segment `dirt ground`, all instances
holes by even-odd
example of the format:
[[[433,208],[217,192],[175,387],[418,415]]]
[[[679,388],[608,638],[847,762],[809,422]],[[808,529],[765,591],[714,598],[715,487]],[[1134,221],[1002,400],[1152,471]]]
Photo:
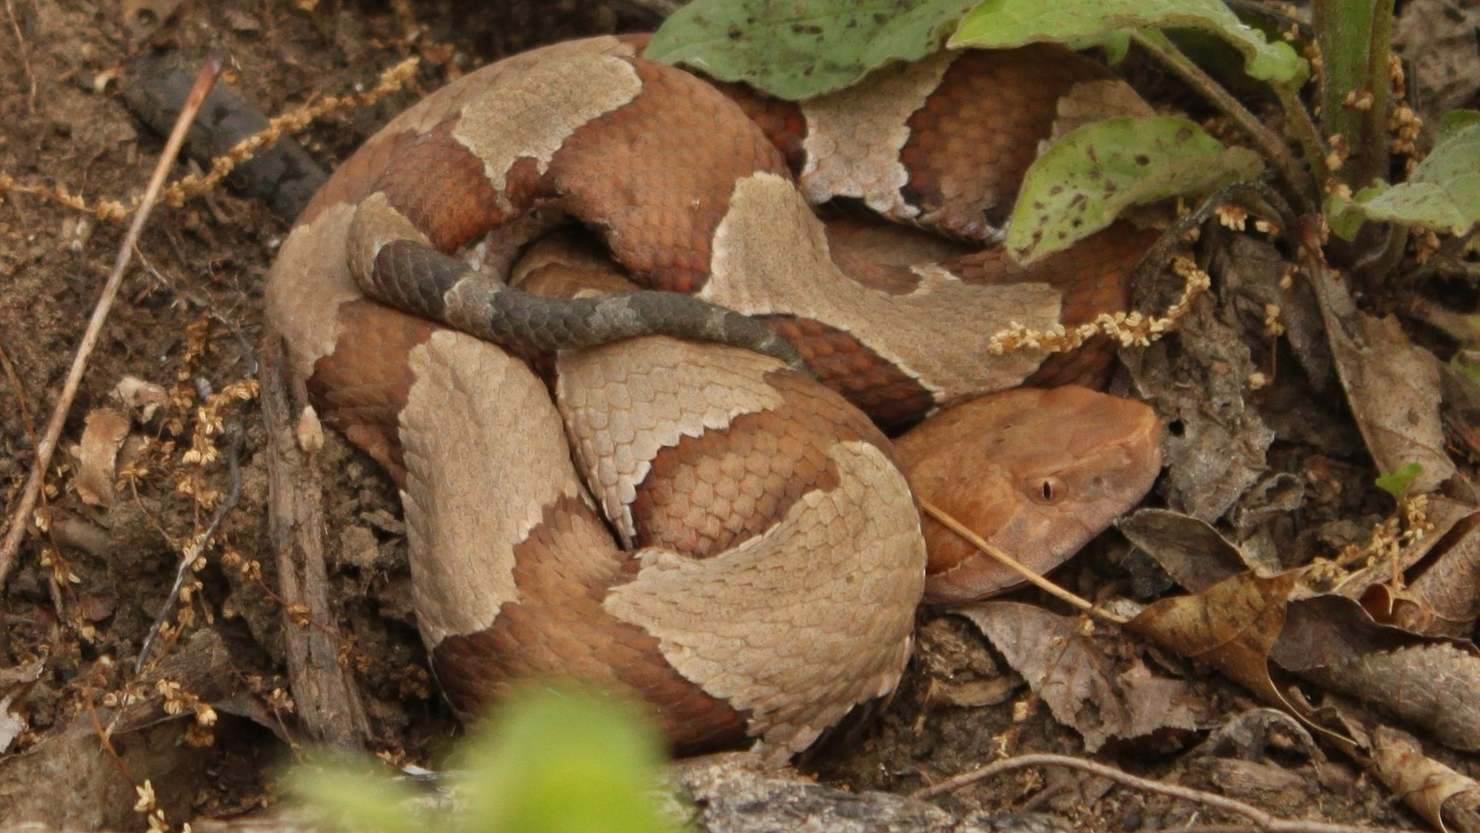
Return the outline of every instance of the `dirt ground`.
[[[48,533],[28,541],[0,597],[0,705],[0,774],[0,822],[37,817],[58,825],[143,829],[135,787],[148,779],[169,822],[237,816],[278,800],[272,773],[301,740],[286,679],[284,621],[269,538],[264,430],[258,405],[236,401],[218,407],[223,426],[239,426],[240,494],[175,608],[165,608],[179,561],[233,485],[230,435],[201,436],[203,398],[254,378],[246,346],[261,344],[264,277],[288,228],[262,204],[216,189],[177,208],[158,207],[142,238],[72,409],[48,483]],[[147,51],[224,52],[239,91],[270,114],[323,95],[368,88],[382,70],[413,54],[424,59],[413,83],[376,106],[339,111],[299,135],[314,158],[330,167],[395,112],[458,73],[518,49],[579,34],[648,28],[656,21],[637,4],[510,2],[495,10],[443,0],[386,7],[379,3],[5,0],[0,27],[0,171],[21,185],[60,188],[91,203],[141,194],[163,143],[126,109],[117,92],[123,62]],[[907,681],[883,715],[814,755],[807,766],[826,781],[857,789],[911,791],[1010,751],[1085,752],[1082,736],[1058,722],[964,619],[927,611]],[[343,636],[376,749],[389,761],[435,764],[456,728],[433,688],[409,608],[405,544],[395,492],[370,461],[333,436],[315,462],[325,474],[331,587],[339,621],[309,623]],[[42,431],[125,229],[39,194],[4,194],[0,211],[0,505],[9,517],[30,468],[35,436]],[[1210,669],[1141,646],[1128,657],[1124,641],[1106,641],[1108,661],[1143,664],[1186,681],[1187,724],[1105,744],[1096,755],[1136,772],[1242,798],[1277,814],[1359,824],[1417,826],[1418,819],[1347,759],[1278,737],[1246,758],[1197,749],[1209,731],[1262,704]],[[1271,525],[1272,547],[1358,539],[1390,511],[1342,407],[1307,401],[1290,407],[1310,417],[1300,429],[1279,424],[1268,467],[1327,490],[1290,513],[1301,532],[1321,527],[1324,539]],[[942,799],[953,812],[1006,806],[1057,811],[1087,830],[1138,830],[1227,821],[1187,804],[1117,788],[1097,779],[1049,771],[997,779]],[[135,408],[119,486],[106,507],[82,500],[75,446],[90,415],[110,407],[110,392],[126,377],[159,386],[164,398],[149,414]],[[1167,587],[1111,532],[1056,577],[1085,596],[1154,598]],[[167,622],[141,673],[134,670],[147,633],[162,613]],[[97,728],[128,712],[131,697],[136,711],[113,728],[112,751],[100,751]],[[219,447],[222,457],[198,464],[183,460],[184,448]],[[1282,346],[1264,353],[1265,364],[1298,373]],[[1465,773],[1480,774],[1473,758],[1443,754]],[[1473,288],[1450,287],[1451,300],[1473,302]],[[1270,396],[1314,397],[1275,385]]]

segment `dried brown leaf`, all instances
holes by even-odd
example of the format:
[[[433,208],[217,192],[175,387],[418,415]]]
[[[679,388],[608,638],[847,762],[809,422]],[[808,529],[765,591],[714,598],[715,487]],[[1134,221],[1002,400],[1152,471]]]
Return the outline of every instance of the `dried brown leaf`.
[[[28,726],[28,720],[24,714],[14,714],[11,710],[17,699],[25,693],[38,678],[45,667],[45,656],[15,667],[0,670],[0,755],[4,754],[9,746]]]
[[[1391,584],[1394,574],[1406,571],[1424,559],[1455,526],[1475,514],[1475,507],[1469,503],[1453,500],[1437,494],[1424,498],[1423,523],[1422,534],[1399,549],[1395,558],[1383,558],[1350,573],[1330,588],[1330,592],[1356,599],[1364,597],[1374,585]],[[1405,524],[1404,530],[1413,531]]]
[[[1433,608],[1426,599],[1407,590],[1395,589],[1387,584],[1372,584],[1357,601],[1374,621],[1419,634],[1434,634],[1438,618]]]
[[[1247,573],[1224,580],[1199,593],[1164,599],[1149,606],[1126,626],[1134,632],[1174,651],[1182,656],[1209,664],[1269,702],[1293,710],[1269,677],[1267,661],[1270,650],[1282,630],[1291,593],[1295,590],[1298,574],[1292,571],[1264,579]]]
[[[147,381],[132,375],[125,374],[113,388],[111,395],[125,408],[138,411],[142,421],[147,422],[153,418],[153,414],[160,408],[169,403],[169,392],[162,386],[156,383]]]
[[[1021,685],[1021,681],[1013,674],[1005,674],[998,677],[952,684],[943,684],[931,690],[932,699],[952,706],[968,708],[977,708],[1001,704],[1007,702]]]
[[[1181,337],[1157,342],[1147,349],[1123,353],[1136,395],[1153,406],[1168,431],[1163,440],[1165,474],[1160,487],[1170,507],[1209,522],[1221,517],[1249,487],[1267,472],[1266,452],[1275,435],[1248,399],[1250,377],[1259,371],[1240,332],[1220,321],[1211,299],[1205,296],[1194,303],[1192,312],[1180,320]]]
[[[1467,636],[1480,616],[1480,515],[1472,515],[1454,528],[1436,548],[1439,554],[1423,572],[1411,581],[1408,592],[1423,603],[1434,616],[1423,632],[1456,637]]]
[[[1446,452],[1439,410],[1440,396],[1438,364],[1431,354],[1411,343],[1394,317],[1379,319],[1357,310],[1348,290],[1323,269],[1312,280],[1324,319],[1333,356],[1354,417],[1379,471],[1394,472],[1416,463],[1423,469],[1410,486],[1415,493],[1428,493],[1455,473],[1455,467]]]
[[[1150,508],[1139,510],[1115,523],[1118,530],[1159,564],[1179,584],[1192,592],[1200,592],[1217,583],[1245,572],[1252,567],[1246,554],[1209,524],[1192,516],[1171,510]]]
[[[1119,673],[1092,639],[1081,630],[1081,619],[1060,616],[1034,606],[1011,602],[983,602],[952,611],[970,620],[1000,651],[1048,707],[1056,719],[1080,732],[1088,750],[1096,750],[1111,737],[1131,738],[1144,736],[1161,728],[1194,728],[1196,724],[1181,681],[1154,677],[1140,662]]]

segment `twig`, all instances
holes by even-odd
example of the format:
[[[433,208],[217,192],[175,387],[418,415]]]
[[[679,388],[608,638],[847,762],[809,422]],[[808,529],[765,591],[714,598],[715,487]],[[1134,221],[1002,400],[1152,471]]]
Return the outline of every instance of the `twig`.
[[[1194,62],[1174,46],[1165,45],[1138,33],[1132,33],[1133,41],[1149,52],[1232,119],[1256,143],[1293,191],[1303,202],[1307,202],[1320,192],[1310,174],[1303,169],[1282,138],[1261,121],[1221,85]],[[1323,156],[1318,164],[1324,164]]]
[[[920,505],[927,514],[977,548],[1016,573],[1026,581],[1081,610],[1109,622],[1123,626],[1128,620],[1097,607],[1090,602],[1066,590],[1026,567],[1009,555],[986,541],[951,515],[923,498],[919,498]]]
[[[226,455],[230,477],[230,487],[227,494],[218,506],[205,530],[186,547],[178,567],[176,576],[168,597],[158,613],[140,648],[135,664],[135,673],[142,672],[154,642],[179,598],[185,579],[229,512],[234,508],[241,496],[241,478],[239,460],[243,431],[240,424],[232,422],[226,432],[230,439]]]
[[[28,107],[34,114],[38,88],[37,79],[29,58],[29,47],[24,38],[14,6],[13,0],[5,0],[6,9],[17,43],[17,52],[20,57],[21,63],[28,81]]]
[[[17,412],[24,428],[31,440],[34,446],[37,442],[34,422],[31,416],[24,389],[4,344],[0,342],[0,366],[4,371],[16,398]]]
[[[1323,188],[1335,185],[1336,181],[1328,160],[1328,148],[1309,110],[1304,104],[1296,91],[1284,85],[1275,84],[1274,90],[1286,117],[1286,127],[1301,146],[1302,150],[1313,169],[1316,183]]]
[[[340,746],[361,747],[370,736],[368,719],[352,673],[340,664],[344,646],[339,632],[311,627],[315,622],[337,622],[329,592],[323,542],[325,535],[321,484],[316,467],[305,463],[295,437],[291,415],[306,395],[302,383],[287,376],[282,338],[270,330],[262,357],[260,399],[267,436],[263,451],[267,459],[270,542],[276,558],[284,622],[288,676],[297,701],[300,725],[310,738]]]
[[[914,792],[912,798],[925,799],[953,791],[1005,772],[1036,766],[1060,766],[1087,772],[1135,789],[1181,799],[1248,818],[1260,829],[1269,833],[1414,833],[1400,828],[1369,827],[1298,819],[1279,818],[1247,803],[1204,791],[1136,776],[1111,766],[1071,756],[1044,753],[1022,755],[998,761]],[[1225,830],[1230,828],[1219,826],[1211,829]]]
[[[1435,252],[1429,256],[1427,260],[1402,276],[1402,285],[1410,287],[1435,275],[1464,279],[1473,282],[1480,282],[1480,261],[1466,260],[1466,253],[1480,234],[1480,226],[1475,226],[1463,235],[1446,238]]]
[[[1296,219],[1290,207],[1278,193],[1265,182],[1252,180],[1232,183],[1211,194],[1195,208],[1161,233],[1134,269],[1129,283],[1133,286],[1141,284],[1164,269],[1174,250],[1179,247],[1192,231],[1205,223],[1219,207],[1235,203],[1257,215],[1272,214],[1274,219],[1286,233],[1295,227]]]
[[[0,549],[0,588],[4,585],[24,535],[45,475],[88,362],[117,294],[135,245],[150,214],[191,122],[222,69],[220,61],[210,60],[202,67],[189,97],[171,134],[117,255],[114,265],[85,332],[42,440],[36,447],[35,461],[17,507],[10,520],[10,527]]]
[[[122,777],[137,789],[138,782],[134,779],[121,755],[117,750],[111,739],[113,731],[103,725],[98,715],[92,689],[90,685],[84,689],[85,701],[93,728],[100,744],[110,757],[119,770]]]

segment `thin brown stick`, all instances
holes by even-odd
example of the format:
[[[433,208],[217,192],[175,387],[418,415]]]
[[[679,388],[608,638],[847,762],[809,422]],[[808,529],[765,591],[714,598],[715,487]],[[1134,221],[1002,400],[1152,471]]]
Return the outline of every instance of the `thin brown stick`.
[[[234,422],[226,430],[229,442],[226,454],[230,476],[230,486],[227,494],[217,507],[205,530],[193,538],[191,543],[185,547],[170,591],[140,647],[134,668],[136,674],[143,671],[154,643],[179,599],[186,578],[190,573],[195,562],[212,542],[216,533],[228,514],[234,509],[241,496],[241,479],[239,458],[242,442],[242,427]]]
[[[1271,164],[1277,169],[1298,200],[1307,207],[1320,192],[1310,173],[1303,169],[1281,136],[1266,125],[1205,71],[1178,49],[1161,44],[1150,38],[1133,33],[1132,40],[1159,60],[1234,121],[1262,151]],[[1323,165],[1324,158],[1312,162]]]
[[[28,108],[34,114],[38,89],[37,78],[31,64],[29,54],[30,50],[20,26],[17,14],[14,7],[13,0],[5,0],[6,9],[17,44],[17,52],[20,58],[23,69],[28,80]]]
[[[4,372],[16,398],[17,412],[23,426],[34,445],[37,441],[35,425],[31,416],[23,385],[20,380],[8,352],[3,343],[0,343],[0,366]]]
[[[1334,182],[1334,174],[1328,163],[1329,150],[1309,110],[1304,104],[1297,91],[1283,85],[1275,85],[1274,90],[1286,117],[1286,130],[1296,139],[1313,170],[1316,183],[1323,189]]]
[[[1204,791],[1136,776],[1114,767],[1092,761],[1065,755],[1043,753],[1022,755],[992,763],[914,792],[911,798],[924,799],[947,793],[1009,771],[1040,766],[1059,766],[1084,771],[1132,788],[1184,800],[1247,818],[1262,830],[1271,833],[1415,833],[1401,828],[1370,827],[1308,820],[1279,818],[1247,803]]]
[[[166,145],[119,250],[114,265],[87,327],[41,442],[37,445],[34,464],[0,550],[0,588],[4,585],[23,539],[43,481],[90,356],[95,347],[119,289],[136,244],[192,121],[223,67],[219,59],[211,58],[203,65]]]
[[[1077,608],[1085,612],[1117,625],[1125,625],[1128,620],[1097,607],[1090,602],[1066,590],[1023,565],[1011,556],[992,545],[951,515],[923,498],[919,498],[920,505],[927,514],[977,548],[1016,573],[1026,581]]]

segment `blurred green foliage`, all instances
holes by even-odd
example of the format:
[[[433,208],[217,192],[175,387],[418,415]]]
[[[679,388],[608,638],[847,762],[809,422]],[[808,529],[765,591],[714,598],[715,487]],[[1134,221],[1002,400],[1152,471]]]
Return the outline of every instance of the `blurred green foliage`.
[[[373,760],[339,761],[296,768],[289,776],[290,787],[311,807],[348,829],[406,833],[431,830],[463,833],[670,833],[681,828],[661,812],[663,750],[661,738],[646,713],[633,703],[574,685],[529,689],[509,698],[455,751],[446,779],[455,810],[434,810],[415,801],[426,792],[375,767]]]

